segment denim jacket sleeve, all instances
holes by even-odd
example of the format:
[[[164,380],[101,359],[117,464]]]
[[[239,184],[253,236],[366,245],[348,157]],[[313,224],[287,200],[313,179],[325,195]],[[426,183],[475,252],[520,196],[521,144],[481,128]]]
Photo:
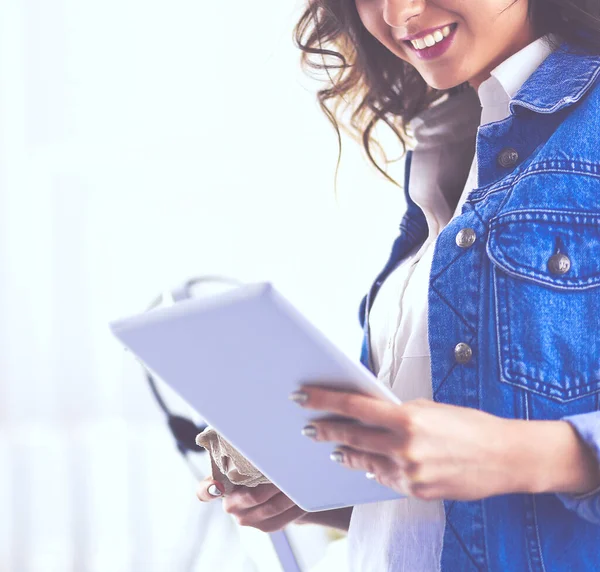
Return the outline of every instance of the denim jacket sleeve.
[[[598,466],[600,472],[600,411],[564,417],[563,419],[571,424],[586,444],[588,444],[598,460]],[[581,517],[595,524],[600,525],[600,487],[595,490],[583,495],[557,494],[559,498],[567,508],[574,511]]]

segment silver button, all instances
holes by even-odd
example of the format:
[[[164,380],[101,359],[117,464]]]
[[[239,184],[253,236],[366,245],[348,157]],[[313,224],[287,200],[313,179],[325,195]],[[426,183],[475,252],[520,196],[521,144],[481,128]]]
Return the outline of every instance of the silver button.
[[[457,233],[456,240],[457,245],[462,248],[467,248],[473,245],[476,239],[476,235],[475,231],[471,228],[464,228]]]
[[[561,253],[553,254],[548,261],[548,267],[550,271],[554,274],[565,274],[570,268],[570,260],[566,255]]]
[[[472,351],[471,347],[467,344],[462,342],[457,344],[454,350],[455,358],[458,363],[462,364],[466,364],[471,360],[472,356]]]
[[[508,168],[513,166],[519,161],[519,156],[516,150],[512,148],[506,148],[500,152],[497,159],[499,164],[504,168]]]

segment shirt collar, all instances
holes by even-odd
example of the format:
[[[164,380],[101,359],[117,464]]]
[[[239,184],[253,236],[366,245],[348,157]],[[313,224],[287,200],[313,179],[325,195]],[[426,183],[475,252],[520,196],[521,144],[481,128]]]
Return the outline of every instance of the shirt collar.
[[[510,115],[509,102],[525,82],[549,55],[553,50],[546,40],[545,35],[532,42],[502,62],[490,71],[490,77],[481,83],[477,92],[482,109],[481,122],[483,124],[504,119]],[[558,39],[554,36],[549,39],[554,39],[559,43]]]
[[[546,41],[546,35],[532,42],[505,60],[490,72],[491,77],[495,78],[497,82],[501,85],[506,99],[512,99],[526,81],[532,74],[553,51]],[[549,38],[557,40],[556,35]]]

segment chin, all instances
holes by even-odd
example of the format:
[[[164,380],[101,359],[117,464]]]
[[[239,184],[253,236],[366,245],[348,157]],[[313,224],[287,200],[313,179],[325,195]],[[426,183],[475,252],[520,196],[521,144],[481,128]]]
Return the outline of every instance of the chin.
[[[435,78],[425,78],[426,83],[432,88],[439,90],[448,90],[452,88],[457,87],[469,79],[467,78],[459,78],[453,77],[443,78],[437,77]]]

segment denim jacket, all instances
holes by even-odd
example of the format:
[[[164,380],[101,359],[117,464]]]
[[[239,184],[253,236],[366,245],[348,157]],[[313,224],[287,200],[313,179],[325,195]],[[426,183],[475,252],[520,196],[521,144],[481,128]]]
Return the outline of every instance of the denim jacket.
[[[479,409],[504,418],[569,421],[600,460],[600,56],[591,56],[565,42],[549,55],[510,102],[510,117],[478,127],[476,141],[479,186],[471,191],[460,213],[441,231],[435,246],[428,291],[428,328],[434,401]],[[504,495],[471,502],[445,501],[446,522],[442,558],[442,571],[563,571],[600,570],[600,489],[587,495],[527,494]],[[388,261],[361,303],[359,315],[364,332],[361,362],[371,370],[368,312],[382,283],[415,246],[424,243],[428,230],[422,210],[409,198],[411,151],[406,152],[404,193],[408,204]]]

